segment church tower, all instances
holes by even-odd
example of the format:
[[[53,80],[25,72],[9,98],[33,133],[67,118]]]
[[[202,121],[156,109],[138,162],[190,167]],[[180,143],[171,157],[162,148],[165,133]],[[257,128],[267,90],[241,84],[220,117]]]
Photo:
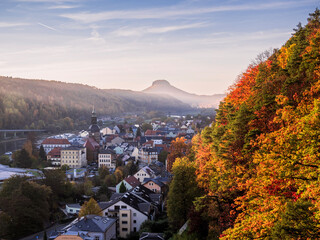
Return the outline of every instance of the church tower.
[[[89,137],[93,138],[99,145],[100,142],[100,129],[98,125],[97,124],[97,118],[94,107],[93,108],[93,109],[91,117],[91,124],[89,128]]]

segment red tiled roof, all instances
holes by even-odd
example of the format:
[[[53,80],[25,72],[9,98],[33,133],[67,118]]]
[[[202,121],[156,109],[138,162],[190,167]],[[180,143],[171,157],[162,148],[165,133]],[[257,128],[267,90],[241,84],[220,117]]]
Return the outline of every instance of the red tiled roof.
[[[133,176],[131,176],[124,179],[124,180],[134,188],[135,187],[140,185],[140,181],[136,178]]]
[[[47,155],[54,156],[61,156],[61,148],[59,147],[55,147],[57,148],[53,148]]]
[[[159,132],[160,134],[160,131],[148,130],[145,132],[145,136],[153,136],[158,135]]]
[[[98,149],[100,146],[93,138],[88,138],[84,145],[86,148],[90,148],[92,150]]]
[[[153,142],[154,141],[150,140],[141,145],[144,146],[149,145],[153,146]]]
[[[52,138],[48,138],[46,139],[41,143],[44,144],[70,144],[70,142],[66,139],[60,139]]]
[[[167,145],[165,144],[156,144],[155,147],[163,148],[163,150],[168,151]]]

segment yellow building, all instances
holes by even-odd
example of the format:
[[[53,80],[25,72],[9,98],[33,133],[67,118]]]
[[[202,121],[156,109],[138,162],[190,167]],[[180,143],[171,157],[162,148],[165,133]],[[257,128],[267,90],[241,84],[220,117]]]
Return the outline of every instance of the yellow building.
[[[87,160],[86,155],[87,157],[86,148],[84,147],[78,147],[73,146],[69,147],[61,149],[61,166],[66,165],[67,165],[71,168],[78,168],[85,167],[87,164]]]

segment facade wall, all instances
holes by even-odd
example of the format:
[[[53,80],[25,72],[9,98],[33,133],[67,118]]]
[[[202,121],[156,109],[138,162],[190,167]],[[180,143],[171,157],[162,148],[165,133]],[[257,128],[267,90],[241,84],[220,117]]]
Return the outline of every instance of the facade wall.
[[[83,149],[75,150],[61,150],[61,166],[63,165],[67,165],[71,168],[79,168],[83,167],[87,165],[86,154],[86,148],[81,148]]]
[[[121,182],[116,185],[116,192],[119,193],[120,191],[120,187],[122,182],[123,182],[127,190],[127,191],[132,189],[132,186],[125,181],[123,179]]]
[[[151,178],[151,176],[142,169],[140,169],[135,175],[134,173],[134,177],[138,179],[141,183],[143,183],[145,178]]]
[[[143,186],[147,188],[156,193],[162,193],[161,188],[159,185],[151,181],[148,182],[143,185]]]
[[[116,237],[116,222],[114,222],[114,224],[109,228],[105,234],[105,239],[107,240],[116,239],[117,235]]]
[[[89,236],[94,238],[95,240],[99,240],[97,239],[102,240],[106,240],[104,234],[105,233],[93,232],[88,232],[88,234]]]
[[[80,208],[69,207],[67,204],[66,209],[67,213],[70,214],[78,214],[80,210]]]
[[[112,158],[112,155],[110,154],[99,154],[98,157],[98,166],[100,167],[105,166],[109,168],[110,169],[115,169],[116,167],[116,165]]]

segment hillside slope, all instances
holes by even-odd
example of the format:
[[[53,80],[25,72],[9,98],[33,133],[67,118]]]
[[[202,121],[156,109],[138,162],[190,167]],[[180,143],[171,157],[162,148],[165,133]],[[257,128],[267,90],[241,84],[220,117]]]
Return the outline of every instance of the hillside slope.
[[[149,93],[161,95],[167,95],[175,98],[194,107],[207,107],[207,108],[211,107],[218,108],[220,102],[225,96],[225,94],[205,95],[198,95],[189,93],[175,87],[171,85],[168,81],[164,80],[157,80],[152,83],[152,86],[151,86],[146,89],[142,91],[145,93]]]
[[[41,127],[45,124],[61,121],[60,125],[67,121],[70,126],[70,119],[62,120],[68,117],[75,121],[86,121],[89,115],[93,105],[94,105],[99,115],[116,115],[128,112],[155,111],[153,110],[168,112],[170,111],[175,112],[186,111],[192,109],[189,105],[168,96],[162,96],[126,90],[102,90],[87,85],[66,83],[55,81],[31,80],[7,77],[0,77],[0,129],[3,128]]]
[[[279,50],[274,50],[272,56],[257,64],[249,66],[232,88],[219,108],[215,123],[193,139],[193,146],[197,168],[197,184],[207,193],[197,201],[197,211],[193,210],[190,226],[197,226],[199,218],[208,223],[209,239],[319,239],[320,209],[320,109],[320,13],[318,9],[308,17],[308,24],[304,27],[298,26],[294,34]]]

